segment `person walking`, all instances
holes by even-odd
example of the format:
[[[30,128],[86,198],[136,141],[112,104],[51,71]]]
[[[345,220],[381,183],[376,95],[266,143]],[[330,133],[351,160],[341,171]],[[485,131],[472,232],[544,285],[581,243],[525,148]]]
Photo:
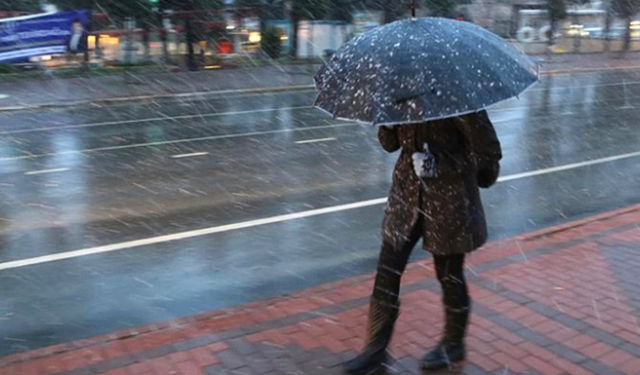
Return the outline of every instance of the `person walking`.
[[[401,151],[393,175],[393,181],[383,221],[382,242],[373,291],[370,300],[367,344],[361,354],[344,364],[345,373],[352,375],[363,375],[378,371],[391,360],[387,350],[400,309],[400,282],[411,253],[418,241],[423,239],[423,249],[432,254],[437,278],[441,286],[445,320],[444,334],[439,344],[424,357],[422,365],[423,370],[438,370],[446,368],[465,359],[465,337],[471,309],[471,302],[464,274],[465,256],[485,244],[487,237],[487,225],[478,187],[487,188],[497,182],[502,154],[500,143],[486,111],[482,110],[471,114],[414,124],[378,127],[378,137],[382,148],[388,152]]]

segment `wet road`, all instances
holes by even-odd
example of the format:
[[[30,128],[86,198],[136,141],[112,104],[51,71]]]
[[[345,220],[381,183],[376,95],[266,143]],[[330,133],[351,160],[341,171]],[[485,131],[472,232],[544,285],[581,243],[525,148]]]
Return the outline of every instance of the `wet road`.
[[[105,107],[0,113],[0,356],[149,323],[217,309],[292,292],[325,282],[374,270],[383,205],[396,156],[382,152],[370,127],[332,120],[310,106],[314,97],[312,90],[272,94],[171,100]],[[483,194],[493,240],[640,202],[640,74],[633,72],[547,76],[542,83],[515,100],[496,105],[490,112],[503,145],[502,182]]]

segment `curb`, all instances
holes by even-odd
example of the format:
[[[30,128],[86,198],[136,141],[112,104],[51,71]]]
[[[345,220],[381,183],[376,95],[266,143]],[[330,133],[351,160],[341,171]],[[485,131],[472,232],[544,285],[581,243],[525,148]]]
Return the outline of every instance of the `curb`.
[[[542,71],[539,73],[542,75],[556,75],[576,73],[584,73],[604,71],[617,71],[636,70],[640,70],[640,65],[633,65],[635,66],[621,67],[608,67],[588,68],[558,69]]]
[[[234,94],[259,94],[263,93],[312,90],[316,86],[311,85],[300,85],[290,86],[270,87],[247,89],[236,89],[212,91],[203,91],[199,92],[132,96],[116,97],[92,100],[81,100],[65,102],[47,103],[32,105],[0,107],[0,112],[6,112],[26,110],[55,108],[64,107],[71,107],[83,105],[96,105],[125,102],[130,101],[139,101],[163,99],[176,98],[184,98],[200,96],[209,96],[213,97]],[[622,67],[567,68],[565,69],[543,70],[539,71],[541,75],[557,75],[578,73],[585,73],[603,71],[613,71],[640,70],[640,65],[632,65],[634,66]]]
[[[631,212],[640,211],[640,203],[609,211],[579,219],[565,223],[556,225],[508,238],[505,240],[528,241],[536,240],[542,237],[555,235],[570,230],[585,226],[602,221],[611,219],[615,217],[631,213]]]

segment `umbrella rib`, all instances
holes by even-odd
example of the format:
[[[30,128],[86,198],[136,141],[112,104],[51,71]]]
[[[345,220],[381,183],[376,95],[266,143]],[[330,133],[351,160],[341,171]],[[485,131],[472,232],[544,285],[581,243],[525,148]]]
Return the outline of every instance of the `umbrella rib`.
[[[480,39],[487,42],[487,45],[494,49],[498,49],[498,52],[503,53],[503,50],[498,48],[495,44],[477,31],[470,27],[464,30],[467,31],[467,30]],[[494,68],[490,66],[487,62],[481,59],[477,59],[477,62],[482,65],[496,77],[500,77],[500,73],[499,75]],[[520,90],[516,90],[512,84],[507,83],[509,91],[510,98],[516,96],[520,93]],[[466,40],[462,38],[459,38],[459,42],[467,46],[468,46],[469,50],[474,50],[477,48]],[[422,24],[418,23],[420,27],[429,32],[429,29]],[[466,75],[466,71],[460,70]],[[465,79],[469,80],[468,77],[465,77]]]
[[[387,120],[391,120],[390,116],[382,109],[384,109],[377,99],[372,95],[365,91],[365,95],[370,99],[372,104],[379,110]],[[340,81],[344,84],[348,83],[345,78],[340,77],[334,69],[327,63],[325,65],[336,79]],[[333,111],[336,112],[331,114],[335,120],[339,118],[349,121],[363,122],[360,119],[354,118],[344,117],[340,118],[338,114],[335,114],[341,112],[337,109]],[[321,90],[318,86],[318,82],[316,81],[316,88],[319,92]],[[316,105],[319,109],[325,110],[324,109]],[[375,124],[375,118],[371,122]]]

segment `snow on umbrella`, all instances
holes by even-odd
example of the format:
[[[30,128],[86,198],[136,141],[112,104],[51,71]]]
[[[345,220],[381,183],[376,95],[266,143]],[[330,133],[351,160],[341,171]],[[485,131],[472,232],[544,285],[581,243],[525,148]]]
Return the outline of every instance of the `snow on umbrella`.
[[[411,18],[382,26],[356,37],[344,46],[329,60],[324,64],[314,77],[318,94],[315,106],[340,119],[364,122],[380,125],[410,124],[471,113],[518,95],[538,81],[538,67],[534,62],[500,37],[471,23],[441,18]]]

